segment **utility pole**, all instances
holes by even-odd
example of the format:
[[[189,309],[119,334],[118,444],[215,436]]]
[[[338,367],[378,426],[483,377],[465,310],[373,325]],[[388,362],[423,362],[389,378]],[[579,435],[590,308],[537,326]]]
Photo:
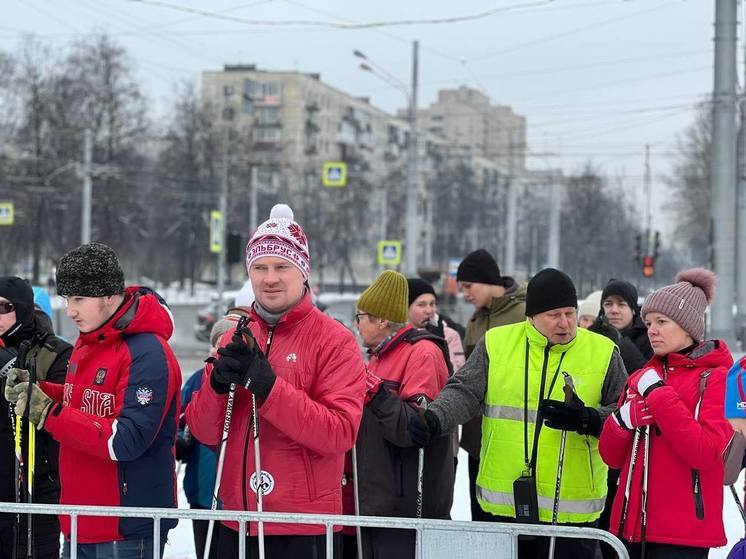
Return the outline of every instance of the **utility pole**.
[[[738,161],[737,217],[736,224],[737,229],[736,242],[736,275],[737,335],[741,341],[742,347],[746,347],[746,99],[742,96],[740,104],[740,127],[738,135],[737,151]],[[745,58],[744,78],[746,81],[746,60]]]
[[[414,278],[417,274],[417,259],[419,235],[417,210],[418,194],[418,149],[417,116],[418,66],[418,41],[414,41],[413,45],[412,62],[412,83],[409,101],[409,119],[410,129],[408,167],[406,205],[406,233],[405,256],[405,275]]]
[[[224,122],[222,153],[222,166],[221,189],[219,200],[219,211],[222,217],[220,224],[220,238],[221,250],[217,255],[217,287],[219,304],[222,304],[223,293],[225,289],[226,278],[227,254],[226,246],[227,214],[228,180],[229,163],[228,159],[229,129],[228,122]]]
[[[91,240],[91,225],[92,203],[92,133],[91,129],[86,129],[84,133],[83,173],[82,203],[81,218],[81,244],[88,244]]]
[[[517,219],[517,184],[515,164],[517,144],[514,130],[511,134],[509,153],[509,173],[508,194],[506,247],[505,254],[505,268],[508,274],[515,274],[516,235]]]
[[[432,264],[433,240],[434,239],[433,232],[433,223],[434,201],[432,196],[429,191],[425,197],[424,206],[426,223],[425,221],[425,247],[424,264],[426,268],[431,268]]]
[[[718,277],[719,295],[715,298],[711,307],[711,326],[710,337],[722,339],[735,349],[734,321],[732,310],[735,288],[736,180],[736,131],[735,127],[736,93],[737,4],[736,0],[716,0],[715,31],[715,49],[713,107],[713,143],[710,169],[712,196],[713,268]]]
[[[644,177],[644,184],[646,200],[645,224],[645,228],[648,244],[652,233],[652,184],[651,175],[650,152],[650,145],[646,143],[645,148]]]
[[[258,179],[258,174],[259,168],[256,164],[251,167],[250,184],[250,235],[253,235],[258,226],[258,186],[259,188]]]
[[[547,267],[560,268],[560,223],[563,185],[561,177],[557,176],[556,172],[553,169],[549,177],[550,199],[549,233],[548,256]]]

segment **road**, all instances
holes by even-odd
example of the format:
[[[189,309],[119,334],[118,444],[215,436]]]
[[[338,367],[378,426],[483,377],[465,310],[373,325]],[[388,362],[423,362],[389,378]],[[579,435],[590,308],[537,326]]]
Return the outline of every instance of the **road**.
[[[169,342],[175,353],[181,368],[184,381],[196,370],[200,368],[208,352],[208,343],[197,341],[194,336],[193,331],[197,311],[202,305],[190,304],[180,304],[170,307],[174,319],[175,327],[174,333]],[[64,309],[59,309],[55,315],[55,329],[58,334],[73,344],[78,334],[75,323],[65,315]]]

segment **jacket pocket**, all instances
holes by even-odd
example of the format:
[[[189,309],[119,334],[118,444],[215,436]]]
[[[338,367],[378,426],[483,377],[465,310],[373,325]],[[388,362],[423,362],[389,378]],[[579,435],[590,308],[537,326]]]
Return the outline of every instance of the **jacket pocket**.
[[[592,457],[592,453],[590,444],[587,434],[585,437],[585,442],[587,453],[588,458],[589,478],[591,488],[595,490],[595,482],[594,469]]]
[[[306,477],[309,501],[313,502],[317,498],[317,494],[311,459],[310,460],[309,451],[301,446],[300,450],[304,466]]]
[[[704,520],[704,502],[702,493],[702,489],[699,471],[694,469],[691,471],[692,475],[692,490],[694,499],[695,511],[695,515],[698,520]]]
[[[394,450],[394,463],[395,485],[396,492],[398,497],[404,497],[404,462],[401,450],[397,446]]]

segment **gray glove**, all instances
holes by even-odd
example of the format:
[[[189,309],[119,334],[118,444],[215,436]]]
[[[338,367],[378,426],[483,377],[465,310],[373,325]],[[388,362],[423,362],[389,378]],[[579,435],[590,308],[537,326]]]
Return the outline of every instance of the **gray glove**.
[[[15,411],[17,417],[22,417],[28,408],[28,415],[29,421],[37,426],[37,430],[41,430],[48,413],[54,401],[47,396],[41,388],[36,384],[31,385],[31,395],[30,402],[27,401],[29,383],[21,383],[15,389],[22,388],[16,402]]]
[[[20,393],[18,386],[23,383],[28,383],[30,376],[28,371],[24,369],[12,368],[7,374],[4,394],[5,398],[10,404],[15,404]]]

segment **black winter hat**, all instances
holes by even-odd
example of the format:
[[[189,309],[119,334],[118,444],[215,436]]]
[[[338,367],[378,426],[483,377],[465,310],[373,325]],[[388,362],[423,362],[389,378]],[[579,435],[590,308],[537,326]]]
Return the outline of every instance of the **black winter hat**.
[[[547,268],[537,273],[529,282],[527,287],[525,315],[531,317],[543,312],[563,307],[577,307],[577,296],[575,287],[570,277],[563,272],[552,268]]]
[[[0,296],[8,300],[13,304],[16,315],[17,322],[21,324],[29,324],[32,322],[34,307],[34,298],[33,291],[29,283],[25,280],[21,278],[13,276],[0,277]]]
[[[99,243],[90,243],[71,250],[60,259],[56,272],[57,293],[62,296],[99,297],[120,294],[124,291],[124,276],[115,252],[109,246]]]
[[[638,305],[638,293],[636,288],[629,282],[621,280],[618,280],[611,278],[603,290],[601,300],[602,303],[601,308],[603,314],[603,302],[608,296],[615,295],[621,297],[629,306],[635,316],[640,315],[640,309]]]
[[[494,285],[503,285],[503,280],[498,266],[492,255],[487,251],[483,249],[479,249],[468,254],[459,265],[457,272],[457,281],[473,282]]]
[[[408,301],[408,305],[411,305],[420,296],[424,294],[431,294],[436,297],[437,296],[432,285],[426,281],[420,278],[407,278],[409,292]]]

